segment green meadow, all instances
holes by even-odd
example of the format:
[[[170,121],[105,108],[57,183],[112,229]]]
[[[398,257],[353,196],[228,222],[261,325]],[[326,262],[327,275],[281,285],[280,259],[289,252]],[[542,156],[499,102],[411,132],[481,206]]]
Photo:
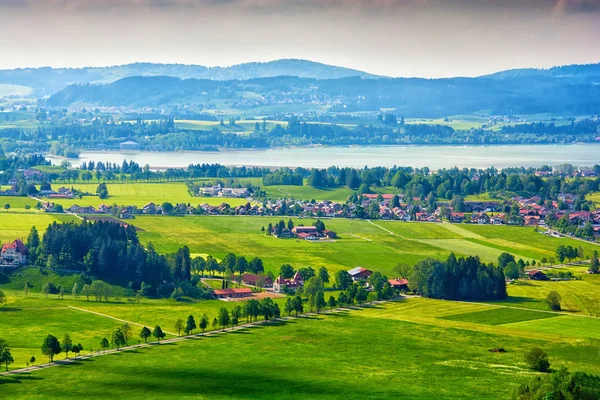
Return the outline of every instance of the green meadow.
[[[239,332],[192,339],[168,345],[157,345],[20,375],[0,378],[0,393],[9,394],[11,399],[64,398],[96,398],[110,393],[112,398],[291,398],[364,398],[459,399],[472,398],[475,392],[478,399],[506,399],[517,385],[536,376],[524,363],[523,354],[533,346],[540,346],[549,354],[552,367],[566,366],[574,370],[600,374],[600,365],[597,361],[600,321],[592,318],[579,325],[581,318],[551,314],[543,319],[536,313],[482,305],[413,298],[328,315],[305,317],[245,329]],[[65,315],[58,313],[51,320],[65,320],[92,341],[101,337],[96,332],[111,328],[112,319],[86,319],[86,314]],[[501,347],[505,353],[490,352]],[[552,323],[552,329],[545,329],[546,323]],[[30,327],[25,317],[22,323]],[[74,324],[81,317],[81,325]]]

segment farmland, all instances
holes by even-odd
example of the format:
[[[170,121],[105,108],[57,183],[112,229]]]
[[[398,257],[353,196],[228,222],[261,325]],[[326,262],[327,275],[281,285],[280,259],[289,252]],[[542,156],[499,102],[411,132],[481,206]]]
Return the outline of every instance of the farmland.
[[[204,396],[219,398],[246,396],[254,398],[288,398],[291,392],[297,398],[313,398],[318,395],[334,398],[395,398],[401,386],[403,395],[413,399],[446,398],[468,398],[475,392],[482,399],[508,398],[515,386],[534,375],[523,362],[523,352],[535,345],[542,345],[550,355],[552,364],[593,373],[600,373],[596,358],[599,320],[580,321],[581,318],[551,314],[542,318],[537,313],[475,304],[456,303],[415,298],[324,316],[295,319],[267,326],[250,328],[234,333],[135,350],[35,372],[29,375],[0,378],[0,391],[10,390],[11,398],[92,398],[100,396],[110,387],[111,396],[122,398],[146,397],[149,384],[156,395],[173,398]],[[75,313],[70,318],[85,321],[88,328],[100,332],[111,327],[112,321]],[[347,379],[360,370],[363,380]],[[489,349],[502,347],[507,353],[491,353]],[[94,332],[85,331],[85,337],[99,338]],[[123,317],[118,309],[112,309],[113,316]],[[56,313],[73,324],[67,315]],[[553,330],[544,328],[548,322],[552,324]],[[207,362],[207,360],[226,360],[226,362]],[[144,305],[129,304],[131,309]],[[178,310],[171,318],[180,316]]]

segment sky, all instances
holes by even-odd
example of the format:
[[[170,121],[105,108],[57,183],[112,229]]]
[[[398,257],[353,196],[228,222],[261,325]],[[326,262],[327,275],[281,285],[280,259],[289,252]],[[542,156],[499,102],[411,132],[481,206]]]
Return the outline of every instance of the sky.
[[[0,69],[47,66],[62,67],[104,66],[146,61],[151,62],[226,66],[245,62],[292,58],[305,59],[353,68],[387,76],[421,77],[475,76],[507,69],[528,67],[545,68],[558,65],[600,62],[600,0],[0,0]]]

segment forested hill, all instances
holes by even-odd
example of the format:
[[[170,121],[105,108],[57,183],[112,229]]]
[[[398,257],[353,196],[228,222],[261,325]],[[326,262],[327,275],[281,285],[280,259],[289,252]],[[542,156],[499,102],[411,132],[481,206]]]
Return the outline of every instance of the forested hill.
[[[377,111],[383,108],[394,109],[396,114],[408,117],[440,117],[481,112],[488,112],[498,115],[551,113],[573,115],[596,114],[600,108],[600,79],[533,76],[518,76],[496,79],[485,77],[473,78],[423,79],[419,78],[373,79],[350,78],[321,80],[306,78],[282,77],[224,81],[189,79],[184,80],[171,77],[135,77],[123,79],[107,85],[73,85],[50,97],[47,102],[49,107],[84,106],[127,106],[134,107],[191,104],[209,106],[217,100],[226,100],[235,109],[250,109],[256,107],[302,105],[309,107],[327,107],[331,111]]]
[[[583,79],[592,78],[597,81],[600,77],[600,63],[595,63],[597,64],[573,65],[560,66],[546,69],[525,68],[503,71],[486,76],[488,77],[497,79],[511,77],[560,77],[579,78]]]
[[[142,63],[136,63],[119,66],[103,67],[69,68],[31,68],[7,70],[0,70],[0,83],[26,86],[37,90],[38,95],[50,95],[72,84],[99,83],[109,83],[121,79],[134,76],[168,76],[186,79],[192,78],[214,80],[231,80],[236,79],[245,80],[265,77],[288,76],[323,79],[335,79],[349,77],[376,78],[378,77],[361,71],[304,60],[292,59],[284,59],[261,63],[256,62],[240,64],[228,67],[208,67],[197,65]]]

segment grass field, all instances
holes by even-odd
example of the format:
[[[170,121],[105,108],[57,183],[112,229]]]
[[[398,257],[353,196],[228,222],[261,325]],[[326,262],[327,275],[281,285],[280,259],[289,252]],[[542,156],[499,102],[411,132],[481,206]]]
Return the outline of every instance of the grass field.
[[[263,122],[258,120],[244,120],[236,121],[236,125],[232,126],[227,123],[223,126],[221,126],[219,121],[182,120],[181,120],[175,120],[176,128],[196,130],[211,130],[216,128],[224,132],[253,132],[255,129],[255,124],[258,122],[262,130]],[[266,127],[268,132],[273,129],[278,125],[287,126],[287,121],[266,120]]]
[[[140,207],[152,202],[159,204],[164,202],[177,203],[190,203],[195,205],[205,203],[213,205],[218,205],[225,202],[233,206],[247,203],[245,199],[231,198],[201,197],[195,197],[190,195],[184,182],[178,182],[175,183],[107,183],[107,187],[109,192],[109,198],[102,200],[95,196],[85,196],[80,199],[62,199],[55,201],[65,207],[76,204],[80,206],[92,206],[96,207],[102,204],[133,205]],[[98,184],[94,183],[88,184],[63,184],[67,187],[72,187],[82,192],[87,193],[95,194]]]
[[[355,192],[347,187],[331,189],[323,188],[315,188],[311,186],[300,186],[278,185],[275,186],[265,186],[262,188],[270,198],[284,198],[282,197],[293,198],[303,200],[311,200],[313,199],[318,201],[327,200],[341,202],[345,202],[349,196]],[[393,192],[391,188],[375,188],[373,192],[385,194]]]
[[[60,222],[72,221],[76,219],[75,217],[67,215],[46,214],[30,212],[17,213],[9,212],[0,212],[0,243],[6,243],[18,238],[27,239],[30,230],[32,226],[36,226],[41,235],[46,229],[48,225],[55,221]]]
[[[475,392],[478,399],[507,399],[516,385],[534,376],[523,361],[523,353],[537,344],[549,353],[552,367],[566,366],[573,370],[600,373],[597,355],[600,320],[592,319],[573,329],[582,318],[552,315],[540,319],[538,313],[480,305],[421,299],[407,300],[324,316],[297,319],[271,325],[250,328],[240,332],[139,349],[117,355],[111,355],[20,376],[0,378],[0,392],[10,393],[10,398],[97,398],[109,392],[115,398],[167,397],[172,398],[291,398],[364,398],[459,399],[472,398]],[[84,313],[85,328],[106,329],[101,321],[86,319]],[[502,347],[507,353],[493,353],[488,350]],[[553,323],[550,333],[542,324]]]

